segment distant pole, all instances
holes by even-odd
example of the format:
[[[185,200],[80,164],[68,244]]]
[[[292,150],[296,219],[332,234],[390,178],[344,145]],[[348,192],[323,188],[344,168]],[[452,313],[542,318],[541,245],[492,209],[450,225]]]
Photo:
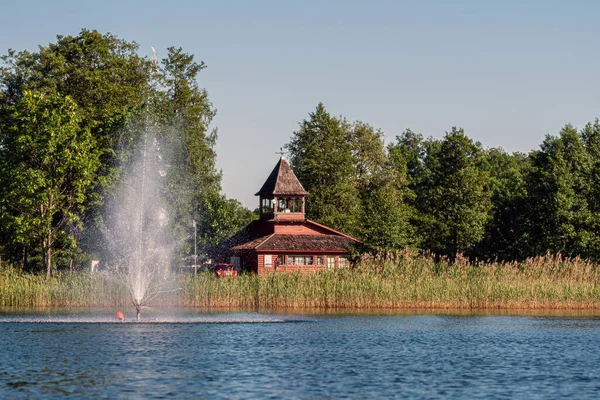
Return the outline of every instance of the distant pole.
[[[194,270],[196,276],[197,274],[197,231],[196,222],[197,221],[193,220],[194,234]]]

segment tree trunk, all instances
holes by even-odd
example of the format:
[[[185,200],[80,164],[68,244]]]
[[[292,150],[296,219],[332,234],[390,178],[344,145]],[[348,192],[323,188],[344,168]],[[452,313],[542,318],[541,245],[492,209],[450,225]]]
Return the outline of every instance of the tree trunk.
[[[73,272],[73,260],[74,259],[70,258],[69,263],[69,270],[71,276]]]
[[[452,246],[451,263],[454,264],[457,258],[459,249],[458,246],[458,232],[455,228],[452,241]]]
[[[51,264],[52,266],[52,257],[51,244],[52,234],[51,229],[48,229],[48,235],[46,241],[45,239],[46,245],[46,262],[47,278],[51,278],[52,269]]]
[[[20,264],[19,269],[20,274],[22,274],[26,263],[26,248],[27,247],[23,246],[22,251],[22,256]]]

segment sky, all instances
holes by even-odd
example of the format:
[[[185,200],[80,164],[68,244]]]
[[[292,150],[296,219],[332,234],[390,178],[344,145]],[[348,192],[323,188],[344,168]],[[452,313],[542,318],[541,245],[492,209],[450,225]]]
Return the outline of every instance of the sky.
[[[600,116],[600,23],[600,2],[590,0],[556,1],[480,1],[476,0],[366,1],[339,0],[267,1],[112,1],[48,1],[3,1],[0,5],[0,55],[9,50],[33,50],[56,40],[56,35],[77,35],[82,28],[95,29],[140,44],[140,54],[151,58],[151,45],[161,57],[169,46],[181,47],[209,66],[198,77],[200,86],[207,89],[217,114],[212,126],[218,129],[217,166],[223,172],[223,193],[252,209],[258,206],[257,192],[277,162],[279,149],[287,143],[300,124],[322,101],[330,114],[368,123],[383,131],[388,144],[407,127],[428,137],[440,138],[454,126],[463,127],[466,134],[486,147],[501,147],[510,152],[527,152],[539,148],[546,134],[557,134],[567,122],[579,127]]]

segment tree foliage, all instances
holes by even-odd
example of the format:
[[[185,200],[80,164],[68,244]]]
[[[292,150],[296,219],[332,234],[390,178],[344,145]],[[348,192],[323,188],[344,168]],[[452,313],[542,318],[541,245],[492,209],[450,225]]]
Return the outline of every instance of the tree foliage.
[[[19,101],[8,108],[5,128],[8,133],[0,148],[0,187],[2,191],[2,223],[15,244],[23,247],[36,249],[43,254],[47,275],[51,273],[53,256],[61,251],[72,251],[76,246],[76,237],[82,227],[82,219],[85,209],[85,194],[91,185],[99,164],[99,157],[89,130],[80,128],[76,104],[71,98],[54,95],[47,95],[25,91]]]
[[[453,128],[441,141],[430,140],[425,144],[426,150],[423,176],[417,187],[418,204],[421,215],[422,230],[426,233],[424,245],[435,252],[453,257],[458,254],[470,252],[483,237],[485,227],[491,205],[490,199],[489,176],[480,166],[483,154],[480,144],[475,143],[465,135],[462,129]]]
[[[200,87],[197,80],[206,65],[177,47],[170,47],[161,62],[139,56],[139,44],[87,29],[74,36],[57,36],[56,41],[31,52],[9,50],[0,67],[0,263],[4,260],[42,266],[49,275],[57,262],[72,260],[79,252],[97,252],[102,245],[100,232],[106,199],[116,196],[121,175],[139,141],[149,129],[161,142],[162,155],[168,165],[165,190],[173,232],[182,259],[192,254],[196,228],[202,256],[208,257],[218,242],[232,235],[257,216],[221,193],[221,173],[215,168],[217,131],[210,126],[216,113],[206,90]],[[485,149],[466,135],[462,129],[453,128],[441,139],[428,138],[407,129],[386,147],[383,132],[362,121],[349,122],[344,116],[332,116],[320,102],[293,134],[287,146],[294,171],[309,194],[306,204],[307,217],[349,234],[378,249],[416,248],[452,258],[461,253],[476,258],[514,260],[549,252],[600,260],[600,121],[594,121],[579,131],[568,124],[556,136],[548,135],[536,152],[508,154],[501,149]]]
[[[532,169],[528,182],[532,243],[531,253],[536,254],[545,251],[589,258],[596,258],[600,256],[600,239],[598,235],[600,226],[600,216],[598,212],[598,169],[597,146],[598,122],[594,125],[588,125],[580,134],[572,125],[566,125],[561,131],[558,137],[547,136],[540,149],[531,155]]]
[[[286,146],[290,154],[290,159],[293,170],[304,187],[310,193],[307,198],[306,211],[308,217],[322,223],[355,235],[359,229],[360,200],[356,182],[357,174],[352,145],[354,137],[350,124],[345,120],[331,116],[325,109],[322,103],[319,103],[315,111],[309,114],[309,119],[300,123],[300,128],[293,136],[290,142]]]
[[[196,62],[180,48],[169,48],[166,56],[160,63],[138,56],[139,45],[134,42],[128,42],[113,35],[85,29],[75,36],[57,36],[56,42],[39,48],[34,52],[9,50],[0,69],[0,148],[5,148],[16,139],[17,135],[28,136],[30,126],[21,125],[17,132],[14,128],[13,107],[23,107],[22,100],[30,93],[57,102],[62,99],[75,107],[68,114],[64,108],[59,108],[72,123],[61,121],[75,131],[87,132],[92,160],[100,160],[89,165],[93,176],[90,184],[85,186],[78,218],[82,223],[83,231],[78,230],[71,245],[96,254],[102,246],[103,239],[101,235],[105,200],[115,196],[122,172],[144,132],[151,129],[163,144],[164,155],[169,161],[167,193],[174,238],[181,244],[180,252],[189,254],[193,249],[193,221],[214,220],[211,210],[227,210],[235,214],[244,214],[245,210],[234,207],[230,201],[220,195],[220,173],[216,170],[214,146],[217,138],[216,131],[209,128],[215,113],[206,91],[198,86],[197,79],[205,64]],[[5,227],[0,227],[0,250],[11,247],[8,256],[14,260],[20,257],[20,246],[14,246],[19,240],[41,252],[39,246],[32,245],[32,233],[25,235],[28,239],[18,239]],[[6,169],[19,174],[17,166],[11,158],[3,161]],[[1,207],[12,206],[13,200],[5,197]],[[1,218],[9,218],[11,213],[0,207]],[[54,112],[42,109],[51,105],[43,103],[39,112]],[[13,189],[6,189],[7,196],[14,196]]]

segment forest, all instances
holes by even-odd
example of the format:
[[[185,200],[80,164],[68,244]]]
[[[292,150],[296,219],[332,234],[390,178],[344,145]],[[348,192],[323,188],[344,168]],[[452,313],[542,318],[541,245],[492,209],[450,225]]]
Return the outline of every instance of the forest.
[[[57,36],[56,42],[38,48],[36,52],[10,50],[0,65],[0,264],[50,276],[58,270],[88,268],[90,260],[103,256],[106,203],[116,195],[116,188],[140,136],[150,124],[161,125],[162,140],[168,144],[170,167],[165,191],[172,234],[179,244],[175,263],[187,263],[194,250],[193,230],[197,228],[199,251],[207,261],[216,245],[255,218],[257,214],[221,193],[221,174],[215,167],[217,132],[211,125],[216,112],[206,90],[198,86],[197,77],[207,65],[176,47],[171,47],[163,60],[150,60],[138,55],[139,44],[84,28],[77,36]],[[450,127],[441,140],[406,130],[386,145],[383,132],[363,121],[352,121],[343,116],[332,116],[320,102],[291,135],[285,147],[294,172],[309,194],[306,205],[307,217],[354,236],[364,243],[363,251],[379,253],[408,249],[452,261],[458,257],[486,261],[517,261],[546,254],[600,261],[600,123],[597,119],[579,130],[568,124],[554,135],[548,135],[538,148],[527,154],[506,152],[500,148],[485,148],[457,127]],[[300,117],[308,110],[297,110]]]

